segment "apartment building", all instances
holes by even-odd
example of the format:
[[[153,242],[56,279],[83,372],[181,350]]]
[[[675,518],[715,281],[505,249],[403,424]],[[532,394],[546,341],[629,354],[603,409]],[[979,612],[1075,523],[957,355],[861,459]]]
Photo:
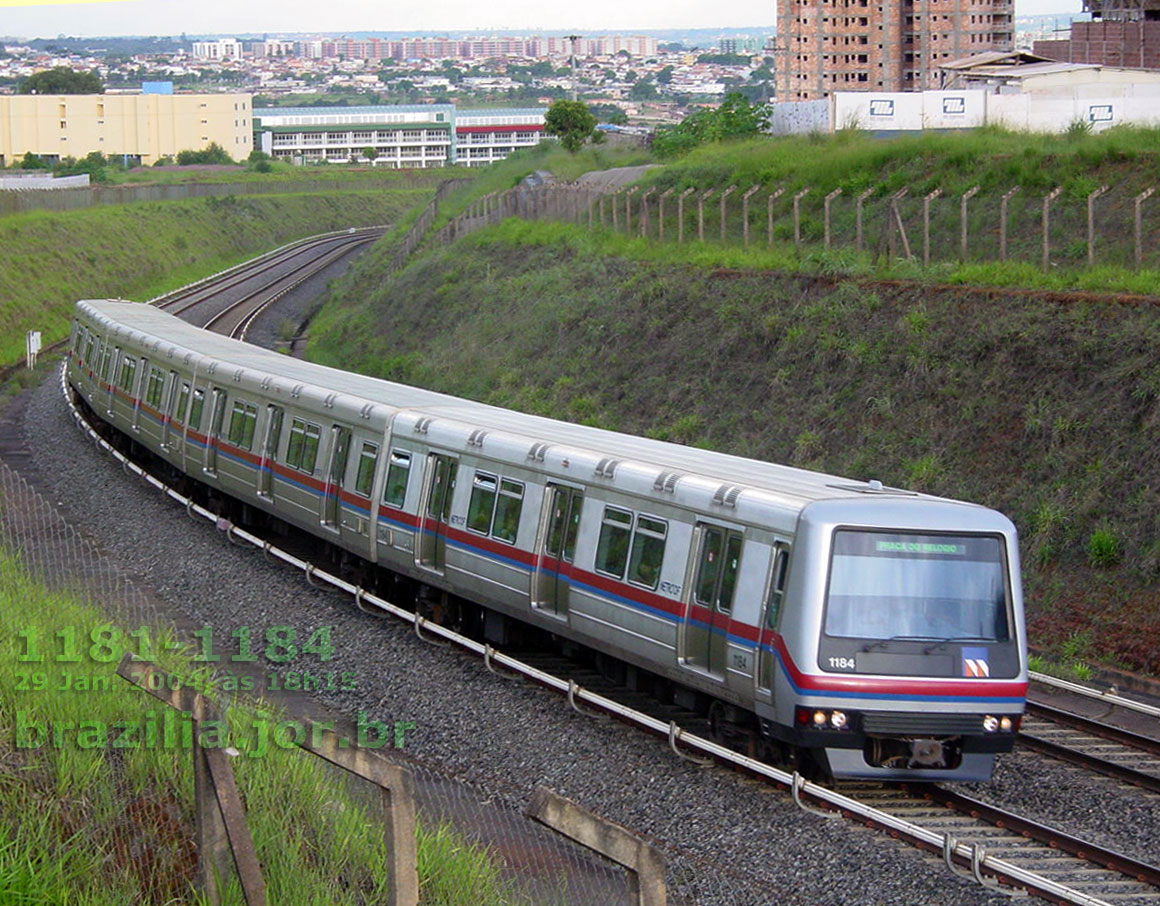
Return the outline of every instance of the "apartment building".
[[[252,148],[251,96],[246,94],[140,94],[48,95],[22,95],[0,96],[0,165],[7,166],[30,152],[50,162],[67,157],[82,158],[94,150],[136,164],[150,165],[163,157],[172,157],[182,150],[201,150],[215,142],[235,159],[246,159]]]
[[[987,51],[1012,51],[1014,42],[1013,0],[778,0],[777,58],[777,94],[780,101],[816,100],[838,91],[916,91],[938,88],[940,64]]]

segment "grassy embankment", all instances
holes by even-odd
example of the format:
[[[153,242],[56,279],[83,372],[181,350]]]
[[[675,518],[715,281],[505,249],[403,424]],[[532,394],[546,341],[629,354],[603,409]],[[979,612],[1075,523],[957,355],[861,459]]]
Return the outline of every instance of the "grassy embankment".
[[[1160,336],[1160,313],[1153,307],[995,291],[795,274],[777,269],[720,270],[712,249],[688,257],[590,234],[574,226],[510,222],[419,258],[389,281],[381,281],[374,251],[364,258],[340,284],[311,329],[312,359],[527,411],[977,501],[1009,513],[1021,529],[1032,642],[1074,661],[1099,657],[1131,668],[1160,671],[1160,616],[1154,606],[1160,567],[1160,490],[1147,477],[1160,470],[1160,372],[1153,354]]]
[[[99,613],[31,582],[17,560],[0,550],[0,629],[5,642],[0,672],[0,902],[117,906],[129,903],[174,906],[203,903],[192,887],[196,865],[191,752],[184,745],[179,717],[166,747],[164,705],[115,676],[117,656],[108,648],[90,647],[91,631],[108,624]],[[231,759],[271,903],[301,906],[382,902],[386,894],[386,855],[379,817],[353,798],[317,758],[273,744],[257,748],[259,733],[252,721],[281,719],[257,708],[235,705],[229,712],[229,731],[213,743],[235,745],[241,755]],[[511,892],[490,852],[465,840],[448,825],[420,828],[417,837],[422,903],[437,906],[526,903]],[[78,663],[56,663],[63,642],[54,634],[72,627],[78,640]],[[26,642],[15,633],[35,628],[43,663],[20,662]],[[162,668],[188,678],[201,674],[175,653],[161,656]],[[73,676],[68,690],[58,689],[66,672]],[[236,884],[226,902],[242,902]],[[163,636],[153,635],[155,650],[161,651]],[[130,736],[116,725],[136,727]],[[81,677],[93,688],[76,688]],[[140,638],[128,642],[138,651]]]
[[[330,194],[296,194],[288,183],[287,194],[215,198],[96,207],[61,213],[38,212],[0,217],[0,365],[12,363],[23,354],[25,330],[41,329],[46,344],[67,335],[73,302],[81,298],[117,297],[147,299],[304,236],[346,227],[396,223],[411,207],[422,206],[430,195],[430,188],[393,188],[371,192],[338,192]]]
[[[739,187],[731,200],[726,243],[720,243],[717,198],[705,204],[706,243],[691,241],[696,228],[694,198],[686,201],[686,245],[678,251],[674,243],[636,242],[610,236],[601,248],[612,254],[652,260],[689,261],[704,265],[789,270],[825,276],[870,277],[1030,289],[1152,294],[1160,287],[1160,202],[1149,200],[1144,207],[1144,269],[1135,271],[1133,259],[1133,197],[1144,188],[1160,183],[1160,130],[1116,129],[1099,134],[1029,135],[989,130],[880,139],[856,132],[746,141],[703,147],[680,159],[649,171],[638,183],[642,191]],[[530,149],[488,169],[443,206],[444,219],[485,193],[510,188],[529,172],[542,168],[569,182],[586,170],[651,162],[646,151],[589,147],[573,157],[558,149]],[[900,204],[914,256],[922,260],[922,196],[940,187],[943,194],[931,204],[932,265],[926,269],[914,260],[886,260],[883,240],[888,196],[907,185],[911,192]],[[1057,185],[1063,191],[1052,204],[1050,268],[1045,274],[1041,265],[1042,197]],[[1086,267],[1086,202],[1088,194],[1104,184],[1111,190],[1095,202],[1096,267]],[[1009,202],[1008,261],[999,261],[999,196],[1016,185],[1021,189]],[[751,248],[741,249],[739,193],[753,185],[761,186],[751,205]],[[960,196],[976,185],[980,191],[968,204],[969,252],[966,261],[959,261]],[[802,250],[793,249],[792,196],[807,187],[811,191],[802,201]],[[823,197],[837,188],[843,192],[832,204],[833,249],[823,248]],[[775,203],[775,244],[765,247],[765,198],[780,187],[785,192]],[[866,190],[863,252],[855,251],[855,198]],[[671,197],[666,210],[666,238],[676,239],[676,204]],[[652,212],[654,234],[657,210],[654,196]]]

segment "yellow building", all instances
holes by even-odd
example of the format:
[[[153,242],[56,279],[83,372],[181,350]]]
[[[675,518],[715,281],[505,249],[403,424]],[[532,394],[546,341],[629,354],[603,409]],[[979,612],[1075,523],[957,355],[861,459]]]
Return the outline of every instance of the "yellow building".
[[[53,162],[65,157],[81,158],[96,150],[110,157],[126,157],[130,163],[153,164],[159,157],[174,156],[182,150],[201,150],[216,142],[232,159],[244,160],[252,149],[252,98],[246,94],[98,94],[90,95],[24,95],[0,96],[0,165],[9,166],[30,152]]]

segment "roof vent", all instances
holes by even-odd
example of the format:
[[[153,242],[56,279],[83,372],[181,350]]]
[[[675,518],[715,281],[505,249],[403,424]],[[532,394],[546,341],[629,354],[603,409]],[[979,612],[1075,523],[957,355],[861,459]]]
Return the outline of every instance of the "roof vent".
[[[714,494],[713,498],[713,502],[719,505],[735,508],[737,500],[743,488],[733,485],[721,485]]]
[[[470,435],[467,442],[469,446],[482,447],[484,440],[488,433],[487,429],[475,429]]]
[[[546,453],[551,445],[544,442],[536,442],[530,447],[527,458],[539,462],[544,462]]]
[[[654,483],[654,490],[670,493],[674,493],[676,484],[684,474],[676,471],[664,471],[659,473]]]
[[[305,386],[301,384],[296,384],[292,389],[290,395],[292,399],[296,399],[300,398],[301,393]]]
[[[429,425],[433,422],[433,417],[421,417],[415,424],[414,433],[427,434]]]
[[[616,468],[620,461],[610,457],[607,457],[600,460],[597,465],[595,471],[595,475],[610,479],[614,478]]]

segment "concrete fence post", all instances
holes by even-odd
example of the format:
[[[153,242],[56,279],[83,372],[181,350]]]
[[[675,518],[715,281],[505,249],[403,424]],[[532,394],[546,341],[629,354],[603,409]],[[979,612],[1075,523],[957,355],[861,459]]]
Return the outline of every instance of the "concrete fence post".
[[[666,906],[667,894],[664,880],[665,862],[663,854],[620,825],[598,816],[545,787],[537,788],[526,810],[528,816],[583,846],[596,852],[625,868],[628,874],[629,902],[633,906]]]
[[[874,189],[866,189],[856,197],[856,251],[861,252],[863,248],[863,213],[864,203],[873,193]]]
[[[625,232],[626,236],[630,236],[632,231],[632,195],[638,191],[639,187],[633,186],[625,192]]]
[[[699,195],[697,199],[697,221],[698,241],[703,243],[704,239],[704,204],[716,191],[716,189],[710,189]]]
[[[767,199],[767,247],[772,247],[773,239],[774,213],[773,215],[774,201],[782,195],[785,191],[784,187],[779,187],[775,192],[769,195]]]
[[[610,200],[612,229],[614,233],[619,231],[619,200],[620,190],[615,190],[612,194]]]
[[[824,199],[824,247],[828,250],[831,246],[831,205],[834,200],[842,194],[843,190],[839,188],[827,194]]]
[[[726,239],[727,226],[726,213],[726,206],[727,198],[737,189],[737,185],[731,185],[725,189],[720,198],[719,217],[719,230],[720,240],[723,244]]]
[[[1008,205],[1011,198],[1021,190],[1017,185],[1001,196],[1000,207],[1000,261],[1007,261],[1007,256],[1008,212]]]
[[[749,212],[749,198],[761,188],[760,185],[755,185],[742,194],[742,223],[743,245],[746,249],[749,245],[750,237]]]
[[[1136,269],[1142,268],[1143,229],[1142,218],[1142,204],[1153,195],[1156,187],[1152,186],[1137,195],[1134,200],[1134,237],[1135,241],[1134,254],[1134,261]]]
[[[665,200],[675,191],[671,188],[661,193],[658,199],[658,226],[657,230],[658,234],[658,240],[663,242],[664,234],[665,212]]]
[[[904,255],[908,260],[911,256],[911,250],[903,219],[901,215],[900,204],[901,200],[909,194],[909,187],[904,187],[890,197],[888,212],[888,218],[886,226],[888,254],[890,259],[896,258],[896,251],[895,238],[896,232],[902,243]]]
[[[1050,269],[1050,206],[1062,191],[1062,185],[1055,188],[1044,197],[1042,205],[1042,268],[1045,273]]]
[[[1095,262],[1094,257],[1095,235],[1094,210],[1094,204],[1096,199],[1108,191],[1109,186],[1105,184],[1090,193],[1087,197],[1087,259],[1089,267],[1093,267]]]
[[[943,190],[939,188],[929,193],[924,197],[923,206],[923,267],[929,267],[930,261],[930,212],[931,202],[941,196]]]
[[[642,194],[639,221],[639,225],[640,235],[647,238],[649,231],[649,198],[655,192],[655,188],[651,188]]]
[[[961,196],[960,203],[960,260],[965,262],[968,256],[968,202],[972,198],[979,192],[980,187],[976,185],[969,189]]]
[[[683,245],[684,225],[684,204],[685,198],[695,191],[695,188],[690,187],[678,195],[678,245]]]
[[[811,189],[807,187],[794,195],[793,201],[794,241],[795,251],[799,249],[801,241],[800,220],[800,203],[803,198],[810,193]]]

